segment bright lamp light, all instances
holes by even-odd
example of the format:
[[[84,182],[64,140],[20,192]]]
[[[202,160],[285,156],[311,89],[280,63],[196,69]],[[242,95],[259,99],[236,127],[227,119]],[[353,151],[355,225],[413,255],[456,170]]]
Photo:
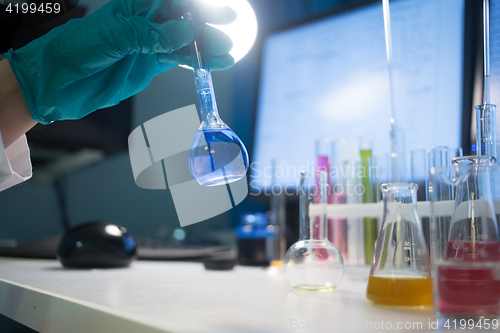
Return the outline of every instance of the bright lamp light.
[[[254,12],[249,3],[245,0],[200,0],[205,2],[210,5],[217,6],[227,6],[234,10],[237,14],[237,19],[232,23],[225,25],[208,24],[211,26],[218,29],[226,34],[231,38],[233,45],[230,54],[234,59],[235,63],[245,56],[254,44],[257,34],[257,20]],[[180,65],[180,67],[191,69],[191,66]]]
[[[222,31],[230,37],[233,43],[233,47],[230,53],[236,62],[238,61],[246,55],[253,45],[255,41],[257,33],[257,22],[255,14],[249,3],[245,0],[203,0],[211,5],[218,6],[227,6],[237,12],[237,18],[233,23],[226,25],[217,25],[209,24],[212,26]]]

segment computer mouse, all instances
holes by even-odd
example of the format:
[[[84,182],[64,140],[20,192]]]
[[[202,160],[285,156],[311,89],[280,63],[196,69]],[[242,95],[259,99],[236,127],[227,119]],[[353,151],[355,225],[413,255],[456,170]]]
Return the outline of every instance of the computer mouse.
[[[129,234],[125,228],[112,224],[101,221],[97,221],[79,225],[67,231],[61,240],[58,247],[57,256],[63,266],[77,268],[109,268],[126,267],[136,258],[136,243],[133,237]]]

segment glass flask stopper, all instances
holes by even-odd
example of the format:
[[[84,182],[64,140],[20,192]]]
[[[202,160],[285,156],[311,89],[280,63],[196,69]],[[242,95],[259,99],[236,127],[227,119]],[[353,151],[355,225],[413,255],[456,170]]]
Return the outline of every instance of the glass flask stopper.
[[[366,295],[369,300],[375,304],[391,306],[423,306],[432,305],[432,282],[430,273],[429,258],[416,210],[417,195],[418,185],[411,183],[391,183],[382,185],[381,190],[383,195],[384,209],[382,223],[376,245],[375,252],[367,287]]]
[[[327,173],[323,171],[302,171],[300,176],[299,203],[300,239],[289,248],[285,255],[284,264],[284,270],[286,278],[294,288],[312,291],[324,291],[333,290],[341,281],[344,269],[343,259],[339,251],[327,238]]]
[[[193,63],[194,76],[201,116],[201,124],[195,136],[189,155],[189,168],[192,175],[200,185],[207,186],[223,185],[237,181],[244,177],[247,171],[249,158],[245,146],[235,133],[223,122],[218,113],[210,70],[205,57],[201,25],[199,24],[196,39],[190,46]],[[187,11],[181,18],[185,20],[196,20],[192,12]]]

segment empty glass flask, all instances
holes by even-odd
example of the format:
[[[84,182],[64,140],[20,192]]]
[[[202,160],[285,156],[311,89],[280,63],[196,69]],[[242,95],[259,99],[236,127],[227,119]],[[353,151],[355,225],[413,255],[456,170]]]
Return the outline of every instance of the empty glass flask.
[[[343,259],[339,251],[327,238],[327,196],[328,190],[327,173],[323,171],[301,171],[299,192],[300,228],[300,239],[289,248],[285,255],[284,264],[284,270],[286,278],[294,288],[313,291],[324,291],[331,290],[338,286],[342,278],[344,269]]]

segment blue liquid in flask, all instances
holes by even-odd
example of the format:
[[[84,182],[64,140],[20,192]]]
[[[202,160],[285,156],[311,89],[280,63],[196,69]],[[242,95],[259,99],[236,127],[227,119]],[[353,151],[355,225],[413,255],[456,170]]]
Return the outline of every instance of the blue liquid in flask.
[[[248,155],[246,149],[234,132],[228,127],[224,129],[200,129],[197,133],[190,152],[189,163],[190,171],[194,178],[203,186],[214,186],[226,184],[236,181],[244,177],[248,168]]]

